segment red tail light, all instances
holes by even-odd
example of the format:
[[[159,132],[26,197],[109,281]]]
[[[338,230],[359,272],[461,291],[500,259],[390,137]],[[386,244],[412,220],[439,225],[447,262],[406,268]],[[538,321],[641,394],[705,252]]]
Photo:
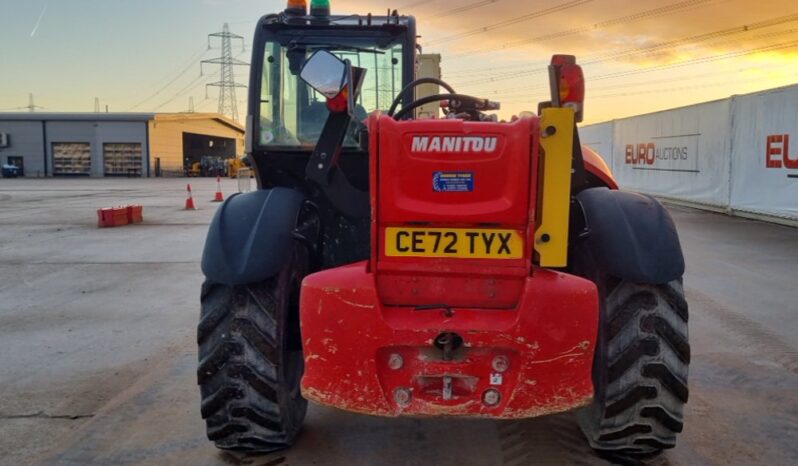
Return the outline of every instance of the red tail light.
[[[585,96],[585,83],[583,71],[580,66],[576,64],[576,60],[574,56],[568,55],[553,55],[550,68],[552,91],[552,101],[553,105],[558,107],[567,106],[574,108],[577,122],[582,121],[583,115],[583,107]]]

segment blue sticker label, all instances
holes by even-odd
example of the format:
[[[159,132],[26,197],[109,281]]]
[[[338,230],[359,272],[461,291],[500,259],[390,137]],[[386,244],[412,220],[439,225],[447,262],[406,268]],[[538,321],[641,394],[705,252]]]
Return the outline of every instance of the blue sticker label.
[[[435,192],[470,192],[474,191],[474,172],[434,172],[433,179],[433,188]]]

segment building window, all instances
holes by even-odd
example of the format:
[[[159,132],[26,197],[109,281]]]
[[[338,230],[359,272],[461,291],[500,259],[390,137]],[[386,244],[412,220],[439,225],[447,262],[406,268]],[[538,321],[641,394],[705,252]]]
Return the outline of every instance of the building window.
[[[105,143],[103,147],[104,170],[106,176],[127,176],[138,177],[142,176],[142,144],[138,143]]]
[[[52,143],[53,163],[53,175],[91,175],[91,145],[88,143]]]

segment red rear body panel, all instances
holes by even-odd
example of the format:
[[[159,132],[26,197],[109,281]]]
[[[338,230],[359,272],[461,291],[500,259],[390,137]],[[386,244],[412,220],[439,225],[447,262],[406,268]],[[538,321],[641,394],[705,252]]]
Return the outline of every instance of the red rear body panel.
[[[431,122],[427,120],[401,122],[385,117],[379,120],[379,171],[377,187],[379,223],[385,226],[415,222],[474,224],[488,222],[524,228],[528,216],[530,175],[533,158],[531,139],[537,120],[523,119],[510,124],[498,124],[467,122],[460,120],[434,120],[434,132],[430,132]],[[473,173],[474,191],[434,192],[433,177],[434,172]]]
[[[538,154],[532,143],[533,133],[537,131],[537,120],[525,119],[509,124],[476,123],[453,120],[397,122],[390,118],[384,117],[374,122],[379,128],[379,138],[372,148],[377,164],[377,181],[373,190],[377,208],[376,234],[373,240],[373,262],[377,264],[377,286],[384,303],[391,305],[427,305],[445,303],[453,306],[498,309],[509,309],[517,304],[531,265],[527,252],[519,259],[494,259],[403,258],[387,257],[385,253],[386,228],[405,225],[441,227],[487,226],[518,231],[530,243],[530,207],[536,204],[536,192],[531,189],[532,167],[536,165]],[[436,191],[435,173],[467,174],[472,185],[470,191]]]
[[[314,402],[356,412],[387,416],[412,415],[462,415],[502,418],[524,418],[569,410],[589,403],[593,395],[591,373],[597,325],[597,299],[594,283],[579,278],[546,270],[537,270],[534,277],[524,279],[523,297],[516,308],[505,310],[454,309],[451,318],[440,311],[417,311],[410,307],[390,307],[383,304],[376,289],[374,273],[368,273],[365,262],[310,275],[304,280],[301,298],[301,314],[306,366],[302,385],[303,395]],[[451,362],[442,360],[432,342],[442,332],[456,332],[464,338],[464,347]],[[491,363],[499,354],[509,361],[508,369],[497,377]],[[489,388],[500,392],[500,401],[494,406],[486,406],[482,397]],[[412,394],[409,404],[401,405],[394,400],[398,388],[409,388]],[[443,378],[447,376],[452,378],[452,397],[446,401],[442,394]],[[395,353],[403,359],[403,366],[397,370],[389,367],[389,358]]]
[[[304,396],[316,402],[358,412],[382,415],[466,415],[502,418],[520,418],[568,410],[588,403],[593,395],[591,372],[598,320],[597,292],[593,283],[574,276],[538,268],[533,265],[533,243],[538,195],[538,119],[522,119],[512,123],[478,123],[453,120],[396,121],[373,114],[369,120],[371,165],[372,253],[370,261],[313,274],[304,280],[301,297],[301,319],[306,365],[302,386]],[[454,333],[463,340],[456,353],[446,355],[433,343],[440,334]],[[493,365],[497,357],[510,363],[504,371],[497,371]],[[497,403],[485,402],[487,392],[500,395]],[[411,394],[408,401],[397,400],[397,390]],[[389,364],[390,359],[402,361],[401,367]]]

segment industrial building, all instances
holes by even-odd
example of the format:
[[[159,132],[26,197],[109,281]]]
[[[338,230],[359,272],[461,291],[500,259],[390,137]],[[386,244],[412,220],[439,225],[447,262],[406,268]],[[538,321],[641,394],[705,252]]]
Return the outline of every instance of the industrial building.
[[[224,164],[224,160],[243,155],[244,149],[244,127],[220,114],[196,113],[162,114],[148,113],[0,113],[0,165],[9,164],[19,168],[22,176],[31,177],[72,176],[122,176],[139,177],[172,176],[196,172],[196,167],[206,164]]]

